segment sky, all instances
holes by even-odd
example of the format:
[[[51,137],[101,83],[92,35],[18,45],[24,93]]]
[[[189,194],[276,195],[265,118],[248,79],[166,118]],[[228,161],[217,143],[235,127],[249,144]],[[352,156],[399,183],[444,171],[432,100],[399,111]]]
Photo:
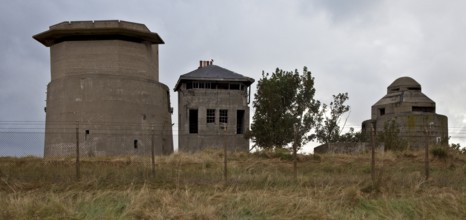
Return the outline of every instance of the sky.
[[[43,136],[39,133],[43,127],[46,87],[50,80],[50,60],[49,49],[33,39],[32,36],[47,30],[49,26],[65,21],[86,20],[123,20],[145,24],[151,31],[159,34],[166,43],[159,46],[160,81],[171,88],[171,101],[177,113],[177,96],[172,90],[179,76],[196,69],[200,60],[214,60],[214,64],[259,80],[263,71],[272,73],[277,67],[286,70],[302,69],[306,65],[315,77],[316,97],[323,102],[330,102],[333,94],[348,92],[351,109],[346,126],[359,130],[362,121],[370,119],[370,107],[386,94],[386,87],[400,76],[410,76],[421,84],[423,92],[437,103],[437,113],[448,116],[450,143],[461,143],[466,146],[466,103],[462,97],[466,92],[466,12],[466,1],[458,0],[443,1],[435,0],[239,0],[232,1],[220,0],[172,0],[168,1],[156,0],[123,1],[115,0],[88,1],[60,0],[18,0],[14,1],[0,0],[0,57],[0,155],[8,156],[43,155]],[[28,143],[20,147],[13,145],[17,138]],[[176,113],[171,120],[177,122]],[[254,83],[251,92],[257,91]],[[26,131],[29,135],[19,134]]]

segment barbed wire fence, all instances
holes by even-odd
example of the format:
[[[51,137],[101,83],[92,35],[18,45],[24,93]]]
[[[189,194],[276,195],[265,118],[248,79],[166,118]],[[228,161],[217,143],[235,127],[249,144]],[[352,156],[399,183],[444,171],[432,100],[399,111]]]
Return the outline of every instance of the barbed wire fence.
[[[91,124],[89,123],[63,122],[49,124],[47,132],[51,135],[70,136],[67,138],[74,141],[63,145],[67,152],[72,150],[69,155],[76,157],[76,179],[81,179],[80,156],[89,157],[93,157],[97,156],[95,143],[86,140],[86,135],[91,135],[98,136],[106,141],[111,141],[110,145],[126,144],[129,145],[127,155],[136,157],[136,163],[142,164],[145,170],[150,168],[149,174],[155,178],[157,163],[154,157],[162,152],[157,152],[156,147],[161,144],[156,140],[160,139],[159,135],[163,132],[162,126],[154,124],[147,124],[143,132],[137,134],[139,140],[137,150],[134,143],[122,143],[122,136],[130,134],[135,135],[132,128],[141,126],[140,124],[122,123],[109,122],[109,123],[92,124],[92,129],[92,133],[87,133],[87,129]],[[7,154],[13,154],[19,152],[33,152],[23,154],[24,157],[28,154],[35,155],[41,155],[44,149],[46,128],[44,121],[0,121],[0,148]],[[223,178],[226,185],[228,182],[228,160],[227,151],[225,150],[221,161],[213,162],[214,163],[223,163],[224,167],[223,172]],[[462,131],[462,127],[449,127],[449,130],[457,131],[454,137],[459,138],[466,138],[466,131]],[[429,144],[426,140],[426,163],[425,167],[426,179],[429,179],[428,148]],[[296,154],[292,160],[282,162],[294,165],[293,175],[296,180],[297,173],[295,164],[296,162]],[[371,146],[375,148],[377,141],[377,135],[373,134],[371,138]],[[172,134],[173,140],[179,137],[178,131],[174,129],[175,134]],[[229,141],[228,136],[221,141],[226,146]],[[373,180],[375,173],[375,167],[373,167],[371,173]],[[235,161],[235,163],[240,163],[243,161]],[[250,163],[245,160],[244,163]]]

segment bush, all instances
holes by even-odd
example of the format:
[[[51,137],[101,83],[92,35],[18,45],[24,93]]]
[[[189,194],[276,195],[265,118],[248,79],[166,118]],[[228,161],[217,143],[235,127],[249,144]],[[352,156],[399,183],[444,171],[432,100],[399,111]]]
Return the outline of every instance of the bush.
[[[440,159],[444,159],[448,157],[448,154],[446,149],[444,148],[436,147],[432,149],[431,152],[433,156]]]

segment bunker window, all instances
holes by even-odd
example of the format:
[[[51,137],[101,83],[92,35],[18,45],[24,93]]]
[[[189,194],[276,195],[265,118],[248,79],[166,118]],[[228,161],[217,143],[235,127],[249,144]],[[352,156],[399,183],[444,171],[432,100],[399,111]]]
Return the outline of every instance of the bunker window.
[[[134,149],[137,149],[138,147],[138,140],[134,140]]]
[[[379,112],[381,116],[384,115],[385,115],[385,108],[381,108],[380,107]]]
[[[229,88],[229,84],[227,83],[218,83],[217,85],[217,89],[228,90]]]
[[[230,84],[230,90],[240,90],[240,84]]]
[[[245,111],[243,110],[237,110],[237,134],[243,134],[244,132],[244,115]]]
[[[189,112],[189,133],[198,133],[198,110],[196,109],[190,109]]]
[[[206,116],[206,122],[209,123],[215,123],[215,109],[207,109]]]
[[[186,85],[186,89],[192,89],[192,82],[187,82]]]
[[[228,123],[228,110],[222,109],[219,112],[220,117],[219,118],[219,122],[222,123]]]

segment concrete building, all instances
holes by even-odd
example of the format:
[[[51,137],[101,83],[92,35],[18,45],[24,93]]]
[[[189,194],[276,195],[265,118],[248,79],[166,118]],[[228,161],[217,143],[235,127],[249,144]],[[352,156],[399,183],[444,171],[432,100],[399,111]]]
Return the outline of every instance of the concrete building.
[[[167,154],[173,152],[171,113],[168,87],[158,81],[159,77],[158,45],[164,43],[157,33],[151,32],[145,25],[123,21],[109,20],[111,21],[81,21],[63,22],[52,26],[46,31],[32,37],[50,49],[51,65],[51,82],[47,85],[46,115],[46,127],[44,157],[67,156],[72,156],[76,154],[76,132],[79,136],[80,154],[84,156],[106,156],[150,154],[153,143],[156,154]]]
[[[178,92],[179,150],[184,151],[192,152],[200,150],[204,148],[219,148],[227,145],[228,149],[232,151],[248,151],[249,147],[249,140],[244,138],[244,132],[248,130],[249,126],[249,118],[250,86],[255,80],[223,68],[219,66],[213,65],[213,61],[200,61],[200,65],[198,69],[180,76],[174,90]]]
[[[430,143],[448,143],[448,121],[447,116],[436,114],[436,103],[422,93],[421,85],[413,79],[409,77],[400,77],[388,86],[386,95],[372,106],[371,113],[371,119],[362,123],[362,133],[369,137],[373,125],[377,134],[383,131],[386,123],[393,121],[397,124],[400,130],[399,137],[404,139],[407,143],[409,148],[414,149],[426,146],[426,141]],[[426,130],[427,128],[428,134],[426,135]]]

